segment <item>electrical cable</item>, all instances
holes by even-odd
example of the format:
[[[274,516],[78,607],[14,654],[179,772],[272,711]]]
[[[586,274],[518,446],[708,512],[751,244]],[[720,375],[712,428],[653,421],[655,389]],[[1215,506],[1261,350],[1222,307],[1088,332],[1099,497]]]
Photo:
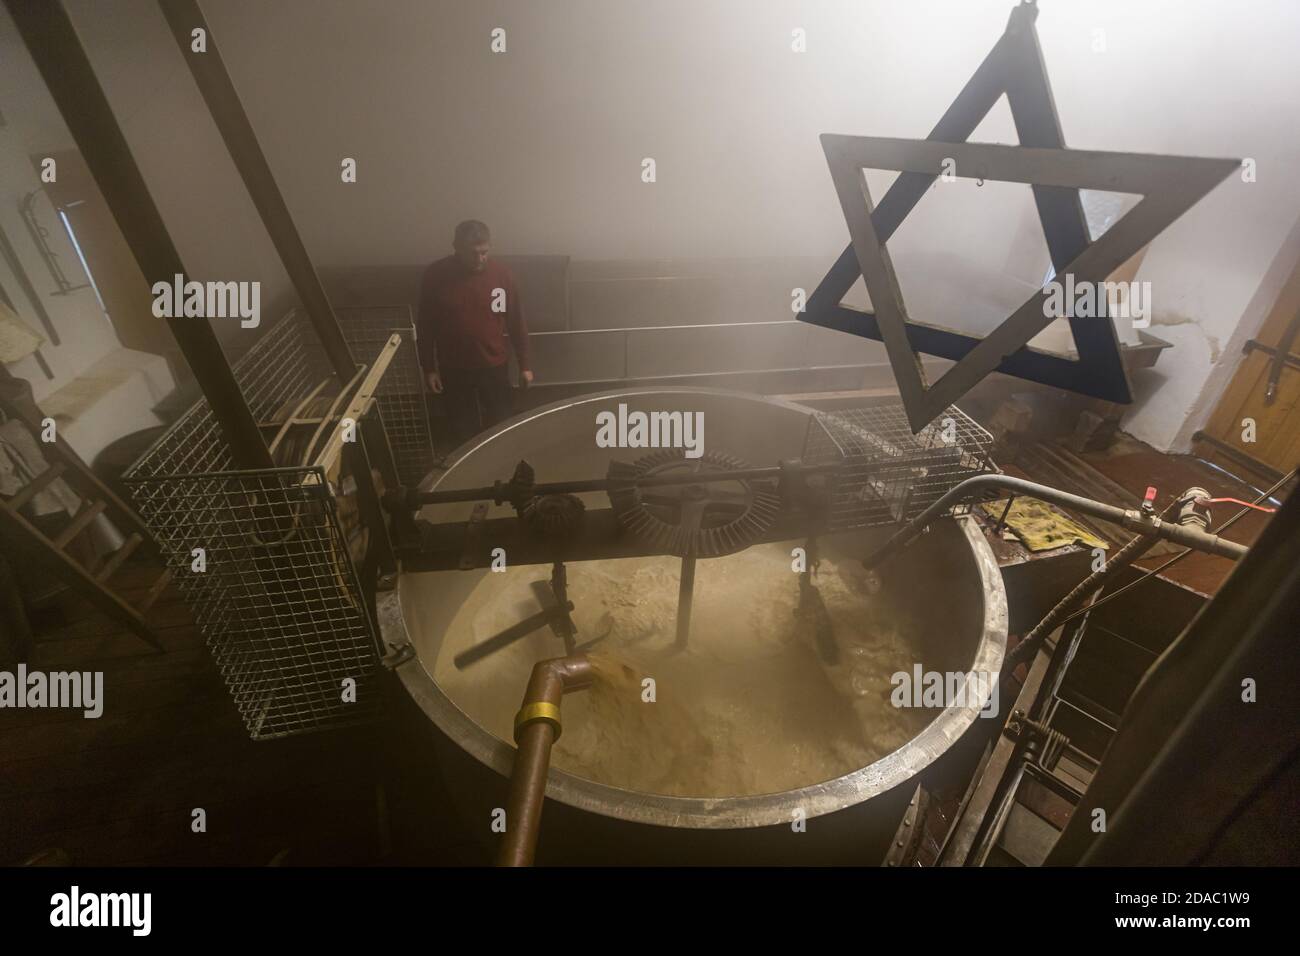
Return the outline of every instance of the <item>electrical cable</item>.
[[[1218,497],[1214,498],[1202,498],[1196,499],[1198,503],[1204,504],[1231,503],[1255,510],[1265,513],[1271,514],[1276,512],[1276,508],[1263,506],[1257,502],[1253,503],[1248,502],[1232,497]]]

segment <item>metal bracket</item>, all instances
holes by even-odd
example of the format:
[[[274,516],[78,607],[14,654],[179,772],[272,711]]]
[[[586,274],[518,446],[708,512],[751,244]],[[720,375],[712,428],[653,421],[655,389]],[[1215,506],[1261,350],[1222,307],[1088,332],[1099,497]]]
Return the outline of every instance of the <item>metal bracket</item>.
[[[909,859],[915,862],[915,857],[924,833],[924,811],[928,808],[929,797],[922,786],[918,784],[905,811],[893,841],[882,862],[883,867],[897,867],[905,864]]]
[[[61,343],[60,337],[39,294],[34,287],[6,233],[0,227],[0,257],[5,261],[24,294],[28,299],[51,344],[58,347]],[[6,303],[16,312],[19,311],[11,300]],[[8,300],[7,294],[4,298]]]
[[[1041,722],[1029,719],[1023,711],[1015,710],[1002,731],[1008,738],[1017,742],[1022,747],[1026,760],[1039,766],[1049,773],[1053,770],[1069,744],[1069,737]]]
[[[568,598],[567,583],[567,572],[563,562],[557,561],[553,564],[550,582],[534,582],[534,590],[542,606],[547,609],[554,608],[560,611],[550,620],[549,625],[553,633],[562,640],[567,655],[571,655],[575,652],[577,629],[570,612],[563,609],[573,606]]]
[[[391,671],[416,657],[413,646],[407,642],[400,645],[389,645],[391,651],[380,659],[380,663],[384,668]]]
[[[476,567],[475,554],[482,535],[483,523],[488,511],[489,505],[485,502],[480,501],[474,507],[466,527],[461,557],[459,563],[459,570],[471,570]]]
[[[67,277],[62,268],[57,254],[49,244],[49,231],[42,226],[36,212],[35,203],[36,197],[45,192],[44,187],[27,194],[20,203],[20,213],[35,246],[58,289],[51,295],[63,295],[92,286],[89,281],[74,285]],[[50,202],[56,215],[63,215],[63,210],[53,203],[52,198]]]
[[[1245,351],[1250,351],[1252,347],[1270,354],[1269,374],[1266,386],[1264,400],[1265,406],[1272,405],[1276,399],[1283,367],[1296,367],[1298,359],[1291,351],[1300,330],[1300,311],[1291,320],[1283,332],[1276,348],[1271,348],[1253,339],[1247,342]]]

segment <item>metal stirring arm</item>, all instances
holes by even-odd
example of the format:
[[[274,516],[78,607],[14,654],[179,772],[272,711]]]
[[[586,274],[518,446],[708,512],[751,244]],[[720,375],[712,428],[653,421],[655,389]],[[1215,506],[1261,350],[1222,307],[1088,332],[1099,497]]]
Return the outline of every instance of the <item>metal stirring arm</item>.
[[[681,559],[675,645],[678,650],[684,650],[688,643],[690,627],[697,555],[693,546]],[[703,525],[705,514],[711,504],[704,489],[693,486],[687,489],[680,501],[680,525],[686,532],[689,539],[695,541]]]
[[[838,646],[835,639],[833,621],[821,593],[812,580],[812,571],[805,571],[800,574],[799,581],[800,599],[794,613],[796,618],[807,622],[813,635],[817,652],[825,664],[833,666],[839,662]]]
[[[532,586],[541,610],[453,657],[453,662],[457,669],[462,669],[518,641],[543,627],[548,627],[563,641],[566,653],[572,655],[578,648],[576,643],[577,629],[572,617],[575,605],[568,597],[566,568],[562,561],[553,564],[551,581],[534,581]],[[589,648],[607,636],[608,632],[582,645],[582,649]]]

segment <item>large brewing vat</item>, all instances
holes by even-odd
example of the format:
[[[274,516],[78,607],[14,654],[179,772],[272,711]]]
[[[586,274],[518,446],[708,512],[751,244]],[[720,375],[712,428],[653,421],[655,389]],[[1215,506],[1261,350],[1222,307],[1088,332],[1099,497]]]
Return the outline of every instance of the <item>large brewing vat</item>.
[[[915,788],[915,776],[938,760],[977,722],[984,700],[969,699],[942,710],[912,739],[884,757],[837,778],[782,792],[706,798],[673,796],[625,790],[550,768],[538,862],[878,863]],[[724,451],[758,467],[801,456],[812,412],[808,407],[753,395],[716,390],[655,388],[615,391],[554,403],[508,421],[457,450],[448,469],[429,486],[438,491],[487,485],[510,474],[521,458],[533,465],[540,481],[574,480],[604,475],[610,460],[634,458],[641,452],[595,446],[596,414],[626,404],[630,410],[704,412],[706,449]],[[487,570],[403,573],[395,590],[379,595],[378,610],[384,641],[393,647],[409,643],[416,653],[396,671],[414,706],[415,724],[427,728],[443,775],[464,819],[448,823],[489,844],[500,838],[491,831],[492,811],[503,806],[515,749],[469,717],[431,677],[448,624]],[[998,674],[1008,634],[1006,599],[998,567],[983,535],[968,518],[944,519],[880,572],[882,589],[906,619],[925,670]],[[844,555],[865,554],[894,529],[887,526],[839,534],[825,545]],[[422,517],[439,522],[469,519],[473,505],[465,503],[426,507]],[[508,517],[509,505],[494,506],[488,517]],[[587,497],[589,509],[608,505],[601,495]],[[806,827],[791,827],[797,816],[806,819]]]

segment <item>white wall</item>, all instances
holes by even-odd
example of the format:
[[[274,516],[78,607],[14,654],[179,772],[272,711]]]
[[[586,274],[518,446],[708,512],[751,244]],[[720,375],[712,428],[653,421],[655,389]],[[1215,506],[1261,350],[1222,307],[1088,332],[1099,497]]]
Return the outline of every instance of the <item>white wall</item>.
[[[258,329],[242,329],[238,320],[213,320],[213,326],[228,355],[240,355],[267,323],[292,304],[292,287],[155,0],[72,0],[66,3],[83,45],[190,277],[200,280],[260,281],[264,324]],[[261,91],[245,92],[250,112],[255,111]],[[208,3],[215,17],[219,21],[221,3]],[[277,176],[283,181],[293,175],[277,166]]]
[[[59,336],[58,347],[49,342],[40,351],[55,378],[47,378],[33,356],[7,366],[11,373],[30,382],[37,402],[71,380],[108,351],[118,346],[116,335],[89,287],[64,295],[52,295],[58,289],[30,237],[19,208],[25,197],[42,186],[31,156],[71,147],[71,140],[50,97],[11,24],[7,12],[0,8],[0,108],[6,123],[0,130],[0,223]],[[40,220],[68,280],[76,285],[86,280],[82,268],[48,201],[42,196],[35,201]],[[29,300],[8,264],[0,257],[0,281],[22,319],[33,331],[49,339]]]
[[[34,399],[57,423],[61,435],[88,461],[110,443],[130,432],[161,424],[153,409],[176,386],[163,357],[123,349],[111,322],[89,285],[61,295],[20,214],[20,203],[42,185],[33,158],[73,148],[72,139],[5,10],[0,7],[0,109],[6,121],[0,129],[0,226],[8,237],[21,266],[58,335],[57,345],[39,320],[32,303],[9,264],[0,257],[0,280],[23,322],[46,339],[39,352],[53,376],[47,376],[33,355],[6,366],[9,372],[31,384]],[[79,285],[88,281],[78,256],[48,198],[42,194],[34,201],[37,219],[69,283]]]
[[[503,252],[567,254],[587,259],[820,256],[829,264],[848,238],[816,137],[823,132],[923,137],[1003,30],[1011,0],[756,2],[752,0],[550,0],[544,3],[432,0],[209,0],[204,8],[310,254],[322,265],[412,263],[442,254],[451,224],[470,215],[490,222]],[[1138,276],[1153,283],[1156,333],[1176,344],[1138,384],[1142,402],[1127,417],[1129,430],[1162,448],[1187,437],[1190,416],[1205,415],[1235,358],[1227,347],[1300,208],[1300,126],[1293,121],[1300,84],[1293,47],[1300,30],[1300,4],[1281,0],[1042,0],[1038,29],[1069,146],[1082,148],[1255,158],[1258,182],[1227,181],[1154,243]],[[152,0],[72,1],[74,18],[180,247],[195,271],[286,287],[282,273]],[[1033,280],[1045,259],[1025,188],[964,185],[956,192],[928,196],[890,246],[915,318],[947,325],[986,328]],[[975,138],[1014,142],[1004,105]],[[340,159],[356,157],[361,181],[347,186],[338,180]],[[650,155],[659,165],[656,185],[640,182],[640,161]],[[507,29],[507,54],[489,52],[489,30]],[[808,53],[789,50],[794,27],[807,30]]]

